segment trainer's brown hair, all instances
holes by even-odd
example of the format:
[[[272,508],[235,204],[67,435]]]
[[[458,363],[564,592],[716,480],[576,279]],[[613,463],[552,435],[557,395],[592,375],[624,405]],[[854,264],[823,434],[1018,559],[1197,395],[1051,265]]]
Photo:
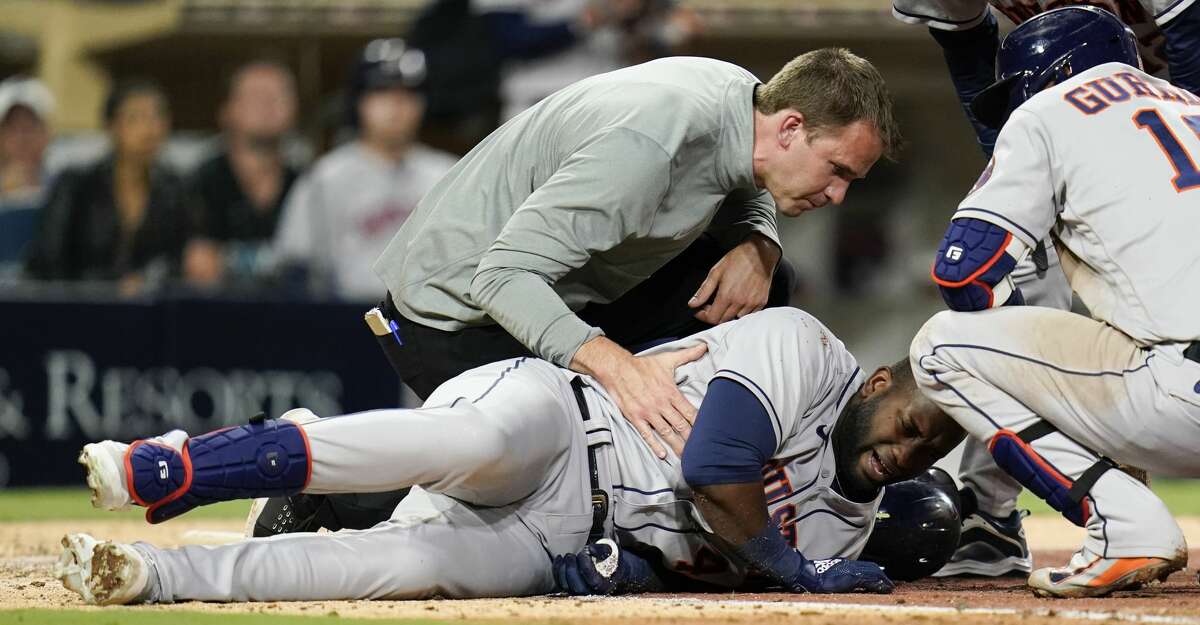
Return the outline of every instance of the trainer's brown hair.
[[[811,137],[827,129],[838,129],[862,119],[876,129],[883,145],[883,156],[894,161],[901,148],[902,138],[894,113],[894,102],[880,73],[870,62],[843,48],[824,48],[801,54],[788,63],[755,93],[755,106],[762,114],[771,114],[789,108],[802,113]]]

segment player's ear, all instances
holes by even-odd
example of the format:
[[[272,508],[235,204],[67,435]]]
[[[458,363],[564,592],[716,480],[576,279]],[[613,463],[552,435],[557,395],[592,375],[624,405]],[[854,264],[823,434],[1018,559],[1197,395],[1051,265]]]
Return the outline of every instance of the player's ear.
[[[804,135],[804,117],[803,113],[791,109],[787,109],[785,114],[780,122],[778,139],[781,147],[786,150],[796,142],[803,139]]]
[[[893,380],[893,376],[891,371],[887,366],[877,368],[865,382],[860,392],[864,398],[871,397],[877,393],[885,391],[891,387]]]

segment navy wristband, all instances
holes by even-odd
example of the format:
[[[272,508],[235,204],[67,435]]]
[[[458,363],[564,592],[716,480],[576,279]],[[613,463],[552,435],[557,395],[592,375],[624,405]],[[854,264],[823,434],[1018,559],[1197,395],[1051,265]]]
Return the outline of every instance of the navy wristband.
[[[782,582],[790,589],[800,586],[799,579],[806,559],[785,541],[775,521],[771,519],[761,532],[736,548],[739,555],[775,579]]]

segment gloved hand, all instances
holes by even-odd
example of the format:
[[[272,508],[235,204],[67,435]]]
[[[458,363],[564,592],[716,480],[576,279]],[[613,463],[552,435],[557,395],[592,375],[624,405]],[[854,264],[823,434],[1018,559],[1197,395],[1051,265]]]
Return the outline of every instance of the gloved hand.
[[[801,590],[814,593],[834,593],[865,592],[883,594],[891,593],[895,586],[880,566],[872,562],[838,558],[822,560],[806,560],[795,580],[800,587],[791,590]]]
[[[573,595],[610,595],[661,590],[662,583],[645,560],[627,551],[620,551],[614,542],[608,539],[602,539],[596,543],[588,545],[578,553],[555,556],[553,562],[553,573],[560,591]]]

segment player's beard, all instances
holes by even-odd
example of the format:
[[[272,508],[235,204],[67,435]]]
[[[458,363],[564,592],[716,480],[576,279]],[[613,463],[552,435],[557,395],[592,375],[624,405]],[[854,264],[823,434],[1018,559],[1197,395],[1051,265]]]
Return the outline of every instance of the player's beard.
[[[864,400],[856,395],[852,397],[844,408],[831,435],[835,459],[837,481],[842,495],[851,501],[864,502],[874,500],[881,486],[867,480],[858,468],[863,454],[867,452],[864,443],[869,433],[871,420],[880,402],[885,394],[881,393]]]

